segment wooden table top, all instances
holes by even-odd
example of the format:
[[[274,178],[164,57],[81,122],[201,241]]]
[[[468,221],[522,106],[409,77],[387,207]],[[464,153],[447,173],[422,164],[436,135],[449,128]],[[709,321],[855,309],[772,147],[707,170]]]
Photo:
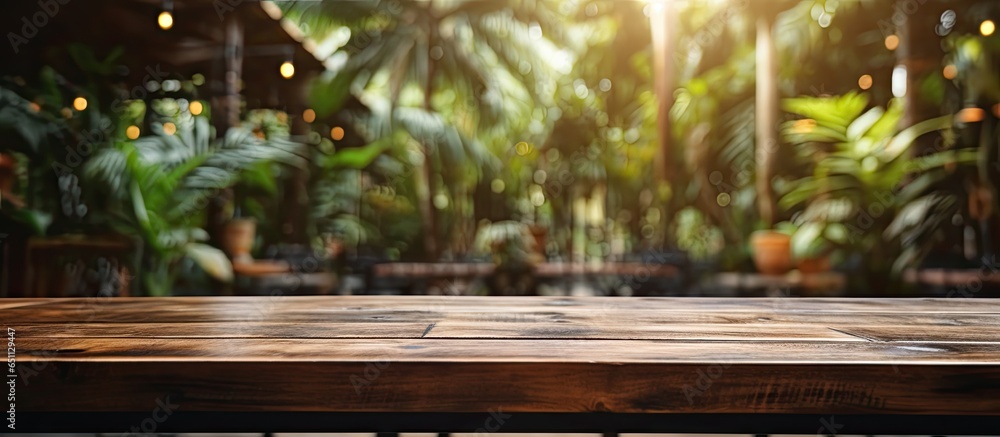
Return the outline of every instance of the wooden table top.
[[[453,413],[493,411],[543,413],[611,412],[616,413],[711,413],[1000,415],[1000,301],[978,299],[636,298],[389,296],[243,297],[48,299],[0,299],[0,320],[16,334],[16,363],[35,369],[18,388],[18,411],[41,412],[92,412],[147,411],[165,396],[185,411],[226,412],[382,412]]]

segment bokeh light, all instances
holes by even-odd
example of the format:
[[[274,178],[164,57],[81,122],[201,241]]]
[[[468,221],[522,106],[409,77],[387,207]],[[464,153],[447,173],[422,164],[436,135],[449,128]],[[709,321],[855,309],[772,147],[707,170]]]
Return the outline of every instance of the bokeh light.
[[[889,50],[895,50],[899,47],[900,40],[898,36],[893,34],[886,37],[884,41],[885,47]]]
[[[192,101],[189,105],[189,112],[193,115],[200,115],[203,111],[204,108],[202,103],[198,101]]]
[[[138,138],[140,134],[140,130],[139,126],[131,125],[126,128],[125,134],[126,132],[126,137],[131,140],[134,140]]]
[[[282,63],[279,69],[281,76],[287,79],[289,79],[293,77],[295,73],[295,66],[289,61],[285,61],[287,62]]]
[[[164,134],[168,135],[174,135],[176,132],[176,126],[174,123],[170,122],[165,122],[162,127]]]
[[[967,107],[958,112],[956,117],[959,122],[966,123],[971,123],[978,122],[982,121],[985,117],[985,112],[982,108],[974,107]]]
[[[859,78],[858,83],[859,87],[863,90],[867,90],[871,88],[873,84],[873,79],[871,75],[865,74]]]
[[[446,209],[450,203],[448,197],[444,193],[439,193],[434,196],[433,201],[435,208],[442,210]]]
[[[717,203],[720,207],[724,207],[728,206],[731,202],[731,198],[730,194],[726,193],[720,193],[717,197]]]
[[[345,130],[341,127],[338,126],[331,129],[331,137],[334,141],[338,141],[343,139],[345,135]]]
[[[306,109],[303,113],[303,119],[306,123],[310,123],[314,122],[316,118],[316,114],[314,110],[312,109]]]
[[[995,31],[995,23],[991,20],[986,20],[981,23],[980,28],[980,33],[984,36],[988,36],[992,35]]]
[[[891,85],[892,93],[894,97],[901,98],[905,96],[907,92],[907,79],[908,75],[907,68],[903,65],[898,65],[893,69]]]
[[[82,111],[86,109],[88,105],[88,104],[87,100],[83,97],[76,97],[73,102],[73,108],[77,110],[78,111]]]
[[[515,149],[516,147],[516,153],[520,156],[525,156],[529,154],[533,151],[533,147],[528,143],[523,141],[516,144]]]
[[[167,11],[162,11],[159,15],[157,20],[158,24],[161,29],[168,30],[172,28],[174,21],[171,13]]]
[[[943,76],[947,79],[951,80],[956,78],[958,74],[958,70],[956,66],[951,64],[945,66],[942,72]]]
[[[505,183],[503,180],[499,179],[494,179],[491,183],[491,189],[494,193],[499,194],[503,193],[505,189]]]

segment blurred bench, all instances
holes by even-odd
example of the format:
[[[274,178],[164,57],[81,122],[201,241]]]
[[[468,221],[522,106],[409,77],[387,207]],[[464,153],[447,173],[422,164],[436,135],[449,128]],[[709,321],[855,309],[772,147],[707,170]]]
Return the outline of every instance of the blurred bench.
[[[3,274],[7,295],[13,297],[63,297],[86,296],[128,296],[137,258],[137,244],[131,238],[118,235],[62,235],[51,237],[31,237],[20,240],[11,237],[4,245],[6,250]]]
[[[656,279],[667,279],[677,283],[685,276],[678,265],[624,261],[626,262],[585,263],[551,262],[538,263],[524,269],[526,275],[540,281],[552,281],[576,279],[593,280],[604,278],[620,278],[621,285],[631,285],[638,288]],[[468,280],[490,277],[498,272],[497,265],[490,263],[448,262],[422,263],[392,262],[371,265],[369,284],[378,284],[393,283],[400,288],[419,289],[436,280]]]

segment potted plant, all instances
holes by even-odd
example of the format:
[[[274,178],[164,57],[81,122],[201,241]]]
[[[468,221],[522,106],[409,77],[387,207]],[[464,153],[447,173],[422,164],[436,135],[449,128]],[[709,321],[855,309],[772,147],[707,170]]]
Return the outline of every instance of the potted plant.
[[[799,160],[809,172],[788,183],[778,205],[793,213],[792,224],[795,230],[790,241],[791,254],[800,260],[816,260],[821,264],[824,257],[832,257],[833,263],[853,255],[865,260],[862,264],[873,271],[886,271],[895,253],[883,234],[894,218],[908,192],[919,187],[905,183],[913,172],[921,169],[944,166],[952,162],[975,162],[975,152],[949,150],[914,158],[910,152],[910,145],[921,135],[946,129],[951,125],[950,117],[934,118],[900,130],[899,125],[903,114],[901,104],[894,99],[887,108],[870,107],[867,95],[852,92],[842,96],[793,98],[784,100],[785,109],[804,118],[784,123],[782,133],[786,141],[794,146]]]
[[[134,141],[118,141],[97,151],[84,167],[84,175],[112,196],[109,215],[114,218],[112,225],[128,234],[140,235],[144,244],[140,274],[147,295],[169,295],[183,258],[191,259],[207,273],[218,280],[228,282],[233,278],[232,265],[223,251],[203,243],[209,237],[204,228],[204,206],[216,192],[234,186],[245,170],[260,162],[269,161],[301,165],[301,158],[290,152],[294,145],[260,139],[244,129],[231,127],[222,138],[212,139],[211,128],[206,118],[183,113],[174,119],[176,133],[165,133],[159,123],[153,123],[154,136],[140,138]]]
[[[791,253],[791,236],[787,233],[775,230],[760,230],[751,234],[750,242],[752,250],[752,257],[755,265],[758,271],[764,274],[773,275],[778,275],[786,273],[792,268]]]
[[[831,256],[839,243],[843,243],[845,236],[837,233],[841,228],[837,226],[828,226],[824,223],[812,222],[804,223],[793,221],[777,223],[776,227],[789,235],[788,247],[791,266],[802,273],[809,274],[826,272],[831,269]]]
[[[498,295],[523,295],[531,293],[534,285],[532,275],[535,265],[543,261],[536,246],[536,241],[528,226],[522,223],[514,221],[501,221],[487,224],[480,229],[475,239],[474,246],[478,251],[491,254],[496,268],[493,275],[488,279],[488,285],[492,293]]]

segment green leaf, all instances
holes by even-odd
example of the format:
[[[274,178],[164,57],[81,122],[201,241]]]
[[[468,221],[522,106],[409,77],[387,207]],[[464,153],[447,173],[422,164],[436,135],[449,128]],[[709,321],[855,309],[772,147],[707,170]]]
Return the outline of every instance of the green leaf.
[[[817,255],[823,244],[821,236],[823,232],[824,226],[822,223],[814,222],[810,222],[801,226],[791,237],[791,250],[793,258],[798,259],[805,259]]]
[[[184,246],[184,254],[192,260],[209,275],[218,280],[228,283],[232,281],[234,275],[233,272],[232,264],[226,255],[221,250],[205,244],[197,243],[189,243]]]
[[[351,86],[357,78],[360,69],[352,69],[350,70],[343,70],[338,73],[329,73],[314,82],[310,97],[310,105],[315,111],[318,118],[326,118],[331,116],[344,106],[345,103],[351,95]]]
[[[925,134],[935,131],[947,129],[951,126],[952,120],[951,116],[944,116],[928,120],[916,124],[898,133],[881,152],[879,158],[884,162],[888,162],[894,160],[907,150],[917,138]]]
[[[853,121],[848,127],[846,133],[847,140],[857,141],[863,136],[880,120],[881,120],[886,111],[879,107],[874,107]]]
[[[392,137],[388,137],[362,147],[341,149],[334,154],[326,157],[323,161],[323,167],[326,169],[347,168],[354,169],[362,169],[366,167],[392,145]]]
[[[42,211],[25,208],[17,208],[5,200],[1,200],[3,207],[0,211],[14,221],[25,225],[31,230],[33,235],[40,236],[44,236],[48,228],[52,221],[52,215]]]

